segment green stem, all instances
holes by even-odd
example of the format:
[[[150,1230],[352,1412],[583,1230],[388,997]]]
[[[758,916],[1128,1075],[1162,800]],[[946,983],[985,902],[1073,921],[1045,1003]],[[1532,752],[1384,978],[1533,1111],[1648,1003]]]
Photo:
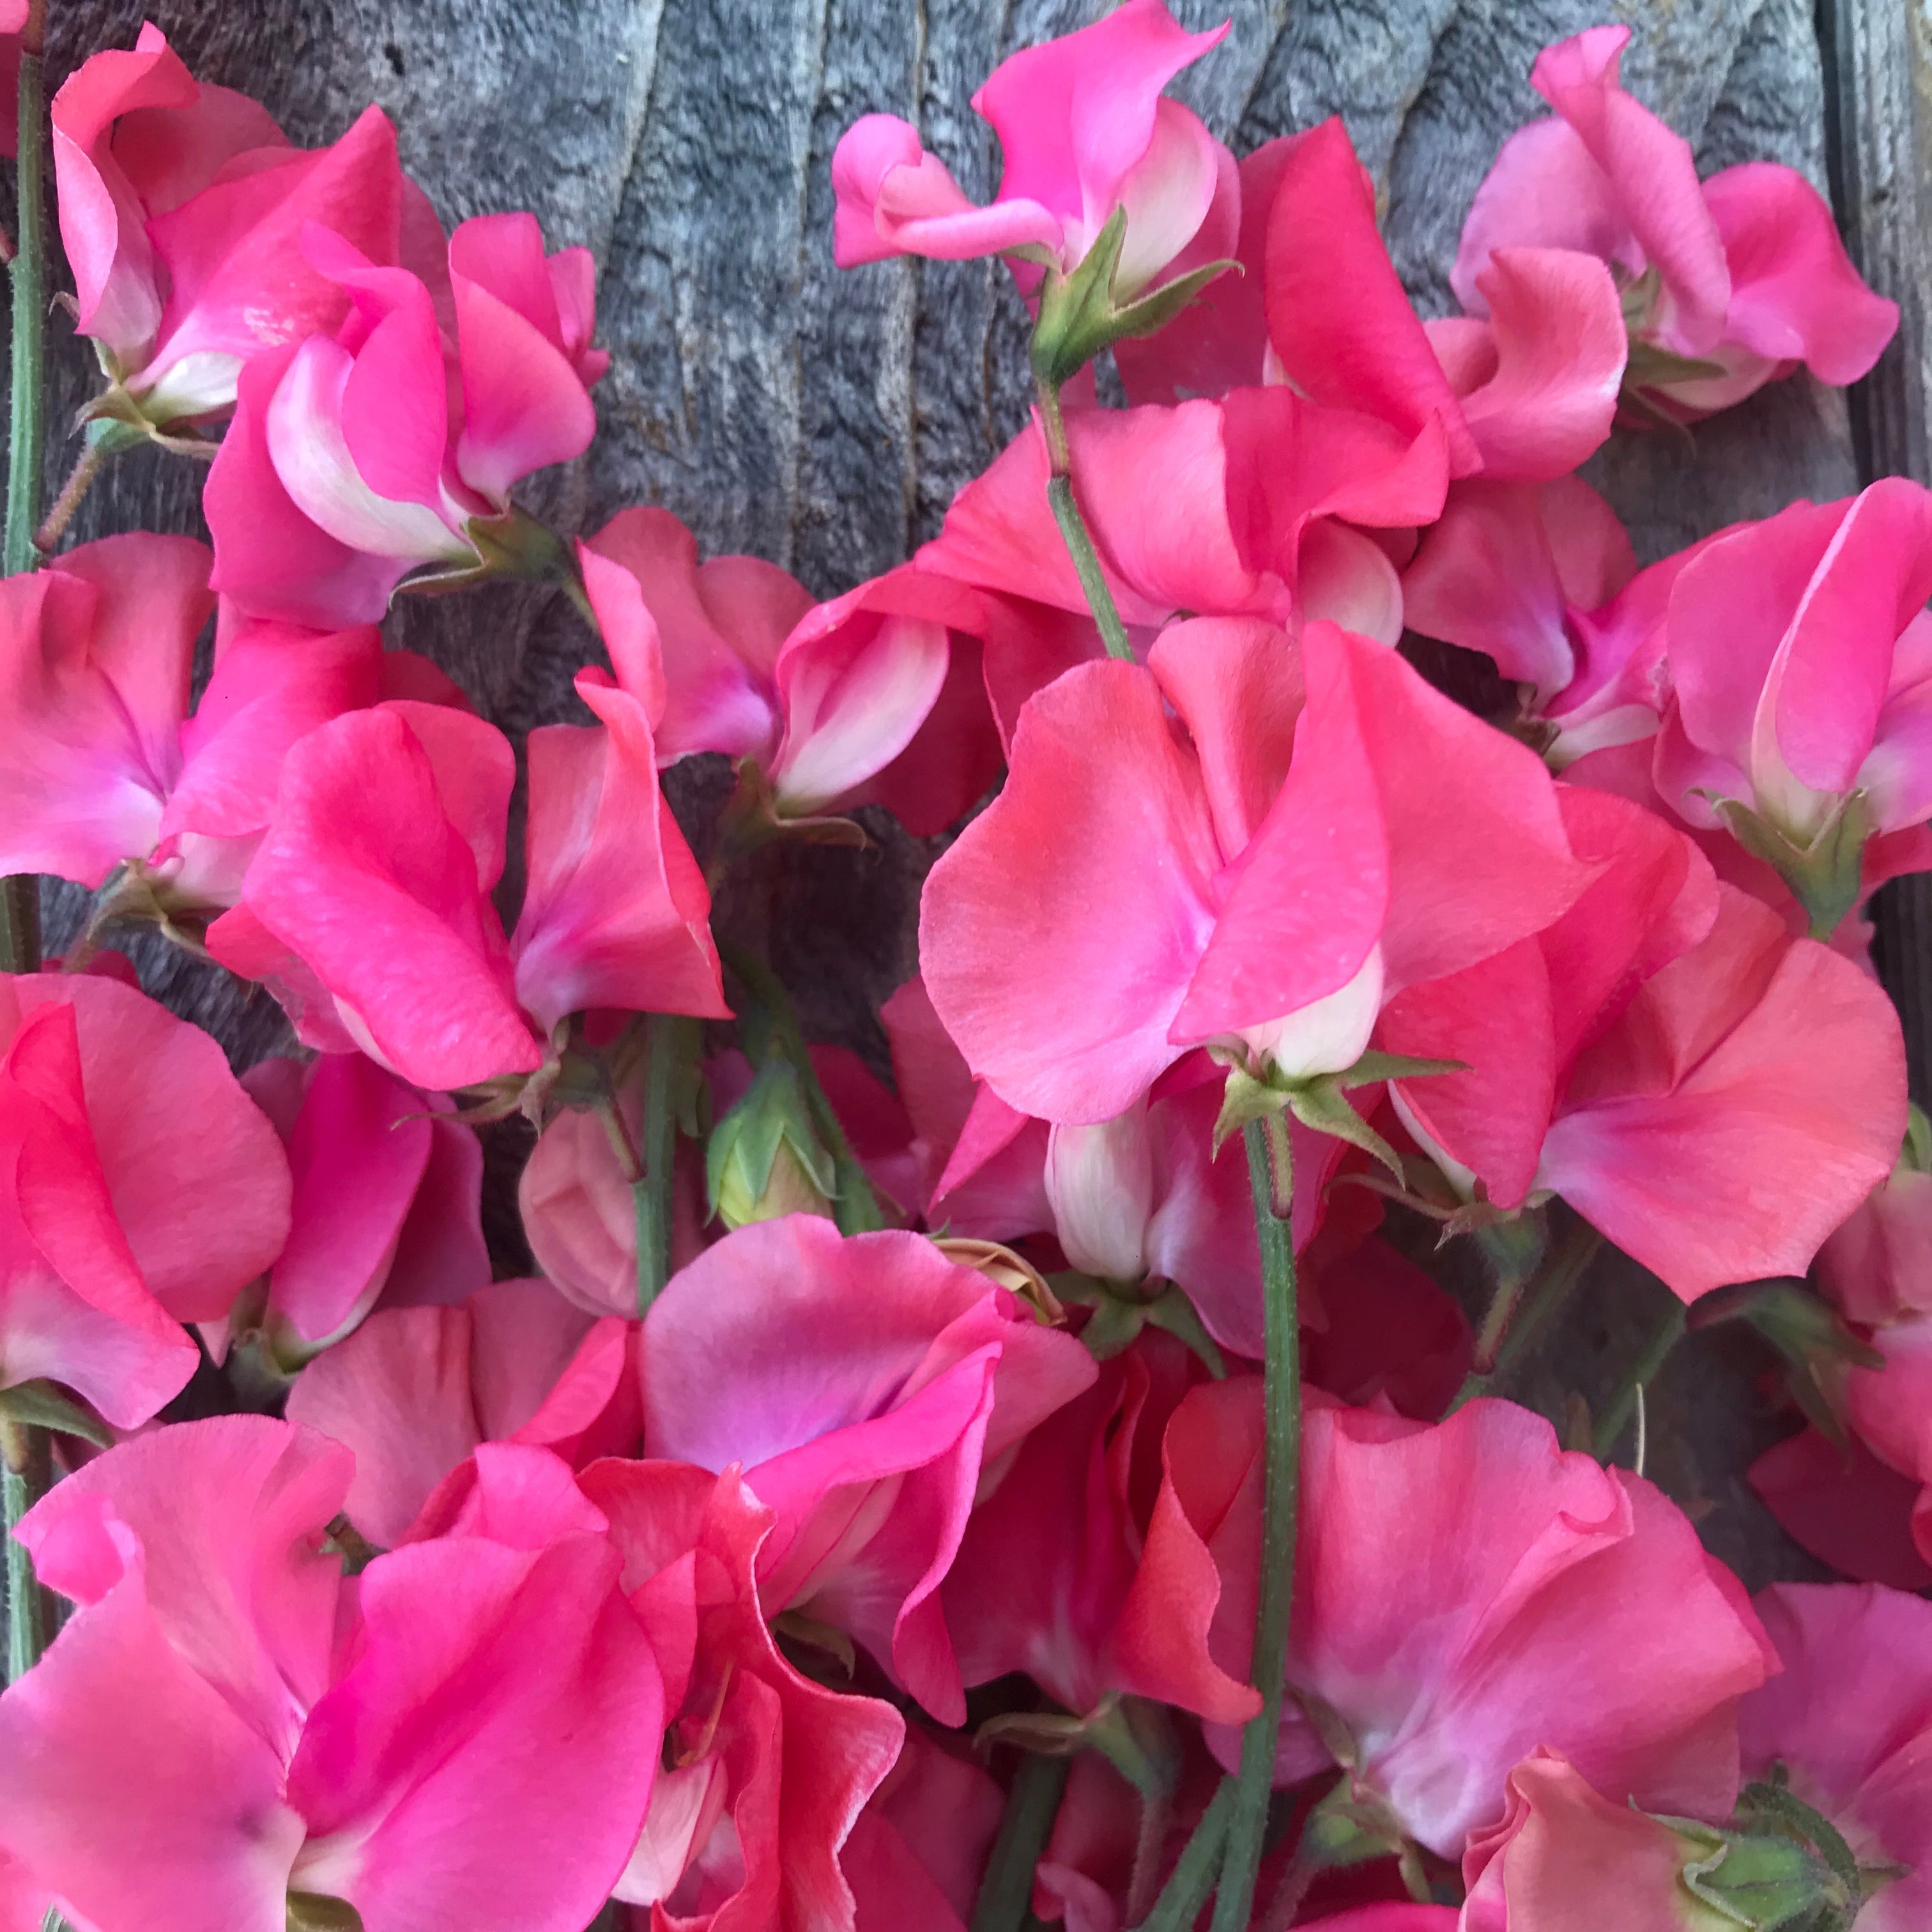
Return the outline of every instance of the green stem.
[[[1219,1868],[1236,1797],[1237,1784],[1232,1778],[1222,1779],[1191,1836],[1166,1884],[1138,1932],[1189,1932],[1205,1902]]]
[[[1262,1534],[1258,1605],[1250,1681],[1262,1696],[1262,1709],[1245,1728],[1228,1841],[1212,1923],[1213,1932],[1246,1932],[1263,1848],[1277,1748],[1294,1576],[1298,1505],[1300,1412],[1296,1280],[1289,1229],[1275,1207],[1290,1198],[1292,1184],[1290,1143],[1281,1115],[1250,1123],[1244,1130],[1263,1277],[1264,1319],[1264,1404],[1265,1420]]]
[[[0,1418],[0,1487],[3,1487],[8,1631],[7,1682],[16,1682],[39,1660],[46,1642],[48,1622],[44,1594],[35,1578],[30,1553],[13,1535],[16,1526],[51,1485],[51,1438],[44,1430]]]
[[[676,1104],[682,1071],[695,1023],[680,1016],[652,1014],[648,1018],[644,1116],[638,1163],[642,1171],[633,1184],[637,1222],[637,1271],[638,1313],[645,1314],[664,1287],[670,1274],[673,1190],[676,1133]]]
[[[1135,656],[1073,490],[1070,452],[1056,386],[1042,378],[1036,382],[1036,392],[1049,457],[1048,502],[1109,658],[1132,662]]]
[[[728,940],[718,940],[721,958],[770,1016],[782,1052],[797,1072],[814,1126],[832,1159],[836,1195],[833,1204],[836,1226],[845,1235],[880,1230],[886,1224],[870,1182],[819,1082],[788,993],[771,968],[747,950]]]
[[[17,161],[18,199],[16,252],[11,266],[12,303],[11,413],[8,490],[4,542],[4,570],[8,576],[29,570],[38,560],[32,540],[40,520],[41,478],[46,399],[44,380],[45,254],[43,177],[46,130],[36,4],[25,38],[19,74]]]
[[[42,558],[51,554],[58,544],[85,497],[113,453],[105,440],[89,436],[84,444],[82,453],[33,537],[33,547]]]
[[[1580,1280],[1602,1244],[1602,1236],[1580,1216],[1519,1300],[1518,1307],[1497,1350],[1494,1366],[1488,1374],[1472,1372],[1444,1414],[1452,1415],[1471,1400],[1486,1394],[1508,1374]]]
[[[1592,1438],[1593,1452],[1600,1461],[1607,1461],[1633,1414],[1640,1390],[1648,1387],[1686,1331],[1687,1310],[1673,1300],[1673,1304],[1624,1374],[1598,1422]]]
[[[976,1900],[968,1932],[1019,1932],[1028,1917],[1035,1868],[1046,1846],[1070,1773],[1070,1762],[1066,1756],[1028,1754],[1018,1765]]]
[[[1481,1377],[1493,1372],[1508,1332],[1522,1303],[1532,1277],[1527,1274],[1518,1274],[1504,1276],[1498,1283],[1475,1341],[1472,1362],[1472,1374]]]

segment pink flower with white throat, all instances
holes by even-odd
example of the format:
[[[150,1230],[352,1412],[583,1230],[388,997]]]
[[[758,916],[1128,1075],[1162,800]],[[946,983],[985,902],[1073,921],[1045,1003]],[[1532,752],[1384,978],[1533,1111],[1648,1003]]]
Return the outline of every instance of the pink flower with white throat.
[[[596,429],[588,387],[603,374],[608,357],[592,348],[594,272],[587,251],[573,248],[548,258],[533,216],[480,217],[460,226],[448,244],[447,284],[373,261],[341,237],[311,223],[301,237],[304,260],[346,296],[348,314],[333,332],[315,332],[250,363],[240,384],[236,419],[208,476],[205,506],[215,542],[215,587],[250,612],[322,626],[380,620],[396,586],[414,572],[461,574],[485,568],[485,554],[471,527],[511,517],[511,488],[532,471],[581,455]],[[446,307],[454,310],[453,340],[446,333]]]
[[[1123,300],[1150,286],[1208,223],[1220,190],[1231,242],[1237,189],[1232,159],[1192,112],[1161,96],[1169,80],[1220,42],[1232,23],[1197,35],[1182,30],[1161,0],[1128,0],[1090,27],[1013,55],[991,75],[970,104],[998,133],[1005,161],[999,194],[988,206],[974,205],[910,124],[892,115],[866,115],[846,131],[833,157],[836,260],[844,268],[904,254],[950,260],[1004,254],[1030,295],[1045,267],[1070,274],[1116,211],[1126,212],[1126,236],[1112,290]]]

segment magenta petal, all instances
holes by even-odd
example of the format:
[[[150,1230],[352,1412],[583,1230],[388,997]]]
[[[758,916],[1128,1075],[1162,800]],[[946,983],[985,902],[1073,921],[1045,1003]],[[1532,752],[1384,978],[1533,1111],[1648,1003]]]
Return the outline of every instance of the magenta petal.
[[[1168,1034],[1213,926],[1212,880],[1220,864],[1198,771],[1167,725],[1154,678],[1131,665],[1082,665],[1030,700],[1021,716],[1007,785],[928,874],[921,910],[921,968],[934,1007],[971,1066],[1012,1106],[1043,1118],[1083,1122],[1109,1118],[1125,1109],[1175,1055]]]

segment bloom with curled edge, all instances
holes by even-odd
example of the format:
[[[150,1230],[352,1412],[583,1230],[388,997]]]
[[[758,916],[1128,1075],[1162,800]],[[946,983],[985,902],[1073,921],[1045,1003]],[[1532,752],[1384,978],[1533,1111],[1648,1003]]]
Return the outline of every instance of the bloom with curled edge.
[[[343,1507],[350,1524],[372,1544],[387,1548],[435,1531],[442,1516],[458,1509],[475,1486],[472,1475],[442,1491],[447,1480],[486,1442],[512,1442],[549,1448],[574,1466],[636,1449],[640,1426],[634,1327],[615,1317],[595,1318],[572,1306],[546,1282],[518,1279],[480,1285],[458,1304],[383,1309],[306,1366],[290,1393],[286,1413],[352,1450],[356,1468]]]
[[[1843,386],[1865,374],[1898,328],[1898,307],[1868,290],[1851,265],[1824,198],[1795,170],[1766,163],[1744,163],[1700,183],[1690,145],[1621,87],[1618,69],[1631,30],[1622,26],[1595,27],[1542,50],[1532,69],[1532,83],[1556,112],[1512,135],[1478,191],[1462,231],[1450,283],[1469,315],[1491,314],[1484,277],[1500,250],[1525,246],[1576,250],[1600,257],[1618,278],[1631,346],[1624,393],[1640,416],[1683,422],[1724,409],[1803,362],[1820,381]]]
[[[1922,1598],[1880,1586],[1774,1584],[1754,1601],[1784,1668],[1741,1706],[1738,1733],[1747,1776],[1778,1781],[1838,1830],[1858,1869],[1864,1903],[1856,1910],[1858,1932],[1904,1932],[1925,1924],[1932,1903],[1932,1802],[1928,1792],[1932,1728],[1932,1606]]]
[[[215,417],[235,404],[238,370],[252,356],[339,325],[347,304],[343,290],[304,253],[303,229],[316,222],[374,262],[391,262],[440,254],[442,232],[425,196],[400,171],[392,124],[373,106],[333,145],[314,152],[293,147],[265,108],[234,90],[196,82],[152,23],[143,25],[134,48],[94,52],[65,80],[51,104],[52,137],[62,243],[75,274],[79,332],[91,338],[112,386],[89,413],[160,432]]]
[[[1924,862],[1913,833],[1932,812],[1932,621],[1924,609],[1932,587],[1932,490],[1894,477],[1836,503],[1796,505],[1762,522],[1736,527],[1703,546],[1676,576],[1665,614],[1665,645],[1675,699],[1656,745],[1652,772],[1659,795],[1690,824],[1729,829],[1748,854],[1773,866],[1808,914],[1813,938],[1827,938],[1868,888],[1890,835],[1898,835],[1905,867]]]
[[[924,149],[917,129],[893,115],[868,114],[844,132],[832,157],[835,258],[842,268],[904,254],[952,260],[1000,254],[1010,257],[1025,294],[1034,293],[1044,269],[1071,274],[1116,213],[1125,214],[1125,237],[1112,285],[1115,296],[1127,299],[1150,286],[1207,222],[1232,161],[1192,112],[1161,96],[1172,77],[1220,42],[1232,23],[1196,35],[1183,30],[1161,0],[1128,0],[1092,26],[1015,54],[990,75],[970,103],[998,135],[1004,160],[999,194],[987,207],[968,202],[941,160]]]
[[[1608,269],[1592,256],[1557,248],[1508,249],[1484,271],[1489,316],[1421,320],[1397,278],[1376,222],[1375,187],[1338,118],[1264,144],[1239,164],[1240,232],[1233,253],[1246,273],[1220,277],[1158,333],[1120,343],[1114,350],[1132,401],[1168,403],[1262,384],[1286,383],[1315,401],[1370,415],[1412,438],[1433,422],[1444,440],[1451,474],[1510,479],[1556,478],[1582,462],[1610,434],[1625,363],[1625,334],[1617,290]],[[1196,267],[1199,242],[1176,260],[1177,271]]]
[[[1821,1242],[1884,1175],[1905,1122],[1903,1046],[1896,1016],[1882,992],[1853,964],[1820,944],[1789,937],[1778,917],[1736,888],[1718,883],[1689,838],[1653,814],[1612,795],[1564,784],[1557,792],[1574,850],[1598,867],[1598,878],[1563,916],[1531,940],[1391,1001],[1380,1036],[1396,1053],[1427,1048],[1464,1063],[1454,1072],[1391,1084],[1404,1123],[1466,1197],[1479,1180],[1490,1202],[1507,1208],[1554,1192],[1688,1301],[1730,1282],[1803,1271]]]
[[[346,297],[346,314],[333,331],[312,332],[250,362],[238,388],[235,420],[210,470],[204,501],[215,549],[215,588],[250,613],[324,628],[380,620],[398,585],[416,572],[440,581],[492,571],[553,574],[566,566],[556,540],[511,505],[510,488],[532,470],[580,456],[596,432],[588,390],[608,359],[590,347],[592,273],[586,251],[572,249],[548,259],[533,217],[481,217],[460,225],[448,244],[448,291],[455,320],[452,342],[440,315],[439,289],[409,268],[375,262],[340,236],[310,222],[300,236],[304,258]]]
[[[847,1631],[943,1722],[960,1722],[964,1698],[938,1589],[956,1554],[982,1469],[1095,1378],[1094,1360],[1072,1336],[1046,1327],[1013,1294],[946,1256],[924,1237],[893,1231],[845,1238],[817,1216],[794,1216],[738,1228],[675,1276],[646,1315],[643,1343],[646,1451],[718,1472],[735,1465],[778,1520],[760,1556],[760,1590],[773,1614],[792,1607]]]
[[[841,1858],[866,1803],[892,1769],[906,1733],[906,1720],[884,1700],[832,1690],[802,1675],[779,1651],[760,1604],[764,1547],[776,1531],[775,1516],[730,1468],[716,1474],[682,1462],[603,1460],[579,1477],[580,1490],[605,1520],[624,1562],[621,1580],[664,1665],[665,1729],[661,1772],[628,1866],[611,1889],[634,1932],[671,1924],[703,1932],[742,1926],[852,1927],[855,1899]]]
[[[483,1156],[476,1135],[448,1106],[397,1079],[362,1054],[324,1054],[304,1066],[282,1057],[261,1060],[242,1076],[242,1084],[275,1124],[288,1152],[294,1183],[290,1237],[269,1273],[260,1309],[238,1304],[234,1325],[259,1327],[277,1364],[290,1370],[351,1331],[380,1301],[392,1306],[456,1303],[489,1278],[490,1265],[480,1222]]]
[[[1759,1819],[1747,1806],[1734,1826],[1654,1816],[1604,1798],[1558,1754],[1538,1750],[1508,1774],[1508,1808],[1498,1823],[1472,1836],[1462,1861],[1467,1896],[1460,1922],[1462,1932],[1605,1932],[1605,1928],[1656,1928],[1656,1932],[1737,1932],[1737,1928],[1850,1922],[1814,1913],[1848,1903],[1843,1888],[1816,1849],[1798,1839],[1784,1818]]]
[[[0,978],[0,1137],[5,1142],[7,1184],[0,1197],[0,1386],[46,1379],[84,1398],[116,1427],[133,1428],[148,1420],[193,1374],[196,1350],[181,1324],[220,1320],[235,1295],[275,1260],[290,1231],[290,1168],[271,1125],[238,1084],[216,1042],[129,986],[92,974]]]
[[[501,873],[514,760],[508,740],[483,720],[442,706],[398,700],[337,719],[302,739],[286,759],[273,819],[245,877],[239,904],[208,929],[209,950],[233,971],[271,982],[305,1043],[331,1052],[360,1048],[410,1084],[440,1092],[537,1071],[567,1016],[591,1006],[726,1016],[708,924],[709,894],[658,789],[648,718],[641,705],[620,688],[585,680],[580,686],[603,724],[545,727],[532,733],[526,904],[508,940],[488,895]]]
[[[968,587],[902,566],[822,604],[776,565],[731,554],[699,562],[694,538],[670,512],[640,507],[620,512],[580,548],[583,576],[621,686],[661,712],[656,754],[663,766],[698,752],[721,752],[758,768],[753,786],[764,809],[780,821],[807,820],[854,803],[881,802],[920,836],[943,831],[981,797],[998,776],[1000,754],[980,681],[981,639],[990,622],[983,598]]]
[[[1028,701],[1016,736],[1009,782],[928,875],[922,908],[921,968],[935,1008],[970,1066],[1008,1105],[1052,1121],[1089,1124],[1119,1114],[1190,1048],[1222,1042],[1281,1076],[1306,1079],[1350,1069],[1362,1056],[1384,1003],[1408,986],[1461,970],[1550,924],[1574,902],[1592,874],[1570,852],[1550,777],[1534,755],[1444,699],[1384,647],[1322,622],[1306,626],[1298,646],[1264,622],[1198,619],[1168,627],[1148,665],[1082,664]]]
[[[1450,1859],[1504,1814],[1509,1772],[1540,1744],[1564,1753],[1612,1802],[1699,1816],[1726,1816],[1738,1790],[1737,1704],[1777,1666],[1740,1584],[1710,1556],[1676,1508],[1642,1479],[1561,1449],[1546,1421],[1509,1403],[1479,1399],[1437,1425],[1317,1400],[1305,1412],[1295,1594],[1286,1675],[1294,1704],[1285,1713],[1275,1781],[1292,1784],[1337,1760],[1347,1768],[1346,1804],[1366,1828],[1393,1844],[1408,1838]],[[1160,1488],[1136,1580],[1114,1641],[1132,1687],[1213,1718],[1208,1737],[1226,1761],[1239,1748],[1234,1703],[1254,1708],[1246,1684],[1260,1533],[1262,1394],[1258,1377],[1198,1386],[1168,1423]]]
[[[1448,476],[1443,432],[1435,422],[1408,434],[1362,412],[1327,408],[1282,387],[1165,407],[1073,411],[1065,425],[1095,553],[1131,642],[1142,656],[1176,615],[1266,616],[1287,627],[1322,618],[1394,646],[1403,630],[1399,574],[1383,546],[1440,514]],[[940,534],[916,555],[915,566],[980,589],[993,608],[985,647],[986,692],[1008,745],[1022,705],[1062,670],[1103,655],[1098,634],[1065,546],[1036,514],[1050,472],[1043,432],[1032,424],[955,497]],[[1156,508],[1144,485],[1150,474],[1163,478]]]
[[[241,1932],[280,1932],[292,1916],[351,1908],[367,1932],[456,1923],[502,1932],[574,1932],[597,1911],[623,1869],[650,1799],[663,1710],[662,1677],[643,1622],[618,1587],[621,1558],[563,1465],[544,1449],[484,1444],[472,1504],[452,1534],[376,1558],[349,1591],[322,1538],[352,1479],[349,1453],[312,1431],[266,1418],[235,1415],[166,1428],[121,1446],[57,1486],[20,1527],[42,1582],[79,1606],[39,1664],[0,1696],[0,1845],[84,1923],[190,1931],[214,1922]]]

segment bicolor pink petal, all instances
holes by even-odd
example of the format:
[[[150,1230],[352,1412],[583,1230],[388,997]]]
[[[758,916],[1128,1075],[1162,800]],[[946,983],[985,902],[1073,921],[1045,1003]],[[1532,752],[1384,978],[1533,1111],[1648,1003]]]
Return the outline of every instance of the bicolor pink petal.
[[[1724,243],[1732,285],[1724,336],[1773,363],[1803,362],[1822,382],[1843,386],[1866,374],[1898,329],[1898,306],[1868,289],[1848,258],[1831,209],[1817,190],[1796,171],[1769,163],[1753,161],[1724,170],[1703,184],[1703,196]]]
[[[507,794],[509,747],[490,726],[439,707],[420,708],[453,746],[460,739],[468,754],[468,768],[448,774],[448,804],[428,748],[399,707],[386,706],[335,720],[302,740],[287,758],[275,817],[246,878],[242,907],[260,927],[292,952],[334,1000],[342,1024],[368,1042],[386,1065],[412,1084],[438,1091],[538,1066],[542,1053],[514,998],[508,950],[479,875],[477,851],[452,816],[482,784],[501,798]],[[209,929],[210,950],[223,957],[230,914]],[[252,962],[236,954],[238,970]]]
[[[1854,1436],[1842,1446],[1808,1426],[1759,1456],[1747,1472],[1749,1484],[1788,1536],[1803,1549],[1846,1576],[1903,1590],[1922,1591],[1932,1587],[1932,1563],[1920,1553],[1912,1534],[1913,1520],[1922,1489],[1916,1478],[1890,1468]]]
[[[971,1068],[1012,1107],[1046,1118],[1085,1122],[1119,1114],[1176,1055],[1169,1034],[1214,926],[1213,880],[1221,865],[1198,771],[1166,723],[1156,680],[1132,665],[1083,665],[1033,699],[1022,713],[1006,786],[928,874],[921,910],[921,968],[933,1005]]]
[[[547,726],[530,734],[530,796],[526,857],[530,884],[511,947],[518,997],[546,1032],[568,1014],[594,1007],[729,1017],[710,923],[710,893],[659,788],[651,730],[642,706],[626,690],[584,673],[577,688],[602,722],[598,727]]]

